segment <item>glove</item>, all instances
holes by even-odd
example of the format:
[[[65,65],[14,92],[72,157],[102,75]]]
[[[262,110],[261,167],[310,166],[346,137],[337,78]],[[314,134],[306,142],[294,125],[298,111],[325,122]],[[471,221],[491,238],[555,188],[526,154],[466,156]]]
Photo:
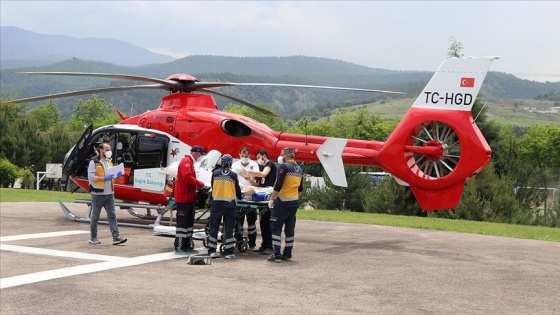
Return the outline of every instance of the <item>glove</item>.
[[[204,190],[210,190],[211,188],[211,186],[208,186],[206,185],[201,188],[199,189]]]
[[[122,176],[122,172],[118,172],[115,178],[116,179],[120,179]]]
[[[268,201],[268,206],[271,210],[274,206],[274,199],[273,201],[272,199]]]
[[[112,174],[108,175],[105,175],[103,178],[104,181],[107,181],[112,180],[112,179],[114,175]]]

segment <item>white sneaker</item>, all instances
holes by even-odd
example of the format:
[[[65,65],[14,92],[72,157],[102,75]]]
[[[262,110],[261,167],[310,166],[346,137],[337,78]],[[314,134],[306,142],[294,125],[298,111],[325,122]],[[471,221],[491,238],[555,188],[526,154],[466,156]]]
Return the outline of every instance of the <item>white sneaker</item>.
[[[220,257],[220,253],[216,252],[214,252],[210,254],[211,259],[212,258],[216,258]],[[226,257],[227,259],[227,256]]]
[[[225,259],[234,259],[235,257],[235,255],[233,254],[229,254],[231,255],[227,255],[226,254]]]

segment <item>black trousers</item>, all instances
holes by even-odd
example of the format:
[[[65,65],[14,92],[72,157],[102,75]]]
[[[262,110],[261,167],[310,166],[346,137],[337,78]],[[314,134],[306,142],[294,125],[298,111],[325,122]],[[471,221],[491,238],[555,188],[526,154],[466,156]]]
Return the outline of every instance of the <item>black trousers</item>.
[[[208,239],[208,253],[210,254],[216,252],[218,248],[218,241],[217,237],[219,229],[220,224],[223,217],[224,224],[223,235],[224,253],[225,255],[229,255],[234,253],[235,242],[235,238],[233,236],[235,221],[235,208],[218,208],[212,207],[210,217],[210,223]]]
[[[280,257],[278,256],[292,257],[292,251],[294,244],[295,236],[296,214],[298,207],[283,207],[277,202],[271,213],[271,226],[273,247],[275,256]],[[281,246],[281,234],[284,227],[285,241],[283,252]]]
[[[273,249],[272,244],[272,235],[270,222],[271,214],[271,209],[267,208],[261,212],[261,213],[259,221],[261,231],[261,235],[262,239],[261,247],[267,249]]]
[[[175,250],[187,250],[191,248],[191,240],[193,232],[194,218],[194,203],[177,203],[177,214],[176,233],[174,243]]]
[[[258,216],[255,210],[253,210],[246,213],[247,222],[248,228],[248,243],[249,247],[255,247],[256,245],[257,232],[256,225],[257,218]],[[243,237],[243,227],[245,219],[245,215],[238,219],[239,228],[240,227],[238,232],[236,229],[236,233],[235,237],[239,242]]]

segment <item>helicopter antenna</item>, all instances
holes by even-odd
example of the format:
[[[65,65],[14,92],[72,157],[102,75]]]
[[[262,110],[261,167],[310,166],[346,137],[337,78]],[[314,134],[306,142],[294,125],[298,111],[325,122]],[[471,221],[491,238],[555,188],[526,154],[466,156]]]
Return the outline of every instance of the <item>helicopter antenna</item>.
[[[308,131],[307,127],[308,123],[308,119],[306,116],[304,119],[304,126],[306,141],[306,145],[308,145]]]
[[[486,100],[486,101],[482,107],[479,112],[474,119],[475,123],[477,119],[481,113],[488,102],[488,100]]]

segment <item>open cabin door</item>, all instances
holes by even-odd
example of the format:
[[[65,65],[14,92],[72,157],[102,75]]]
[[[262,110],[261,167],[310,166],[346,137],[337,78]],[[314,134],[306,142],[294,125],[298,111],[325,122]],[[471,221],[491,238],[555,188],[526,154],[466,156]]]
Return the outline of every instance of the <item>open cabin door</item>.
[[[91,137],[93,130],[93,125],[90,125],[85,131],[82,135],[77,143],[72,149],[70,153],[66,157],[63,166],[63,171],[67,174],[72,176],[76,176],[77,172],[81,165],[88,157],[90,155],[91,147],[88,143]]]

